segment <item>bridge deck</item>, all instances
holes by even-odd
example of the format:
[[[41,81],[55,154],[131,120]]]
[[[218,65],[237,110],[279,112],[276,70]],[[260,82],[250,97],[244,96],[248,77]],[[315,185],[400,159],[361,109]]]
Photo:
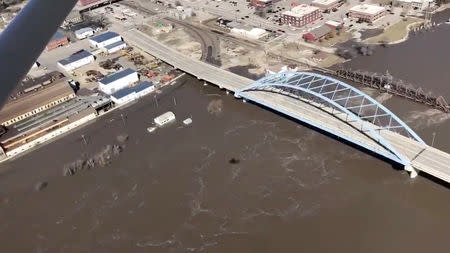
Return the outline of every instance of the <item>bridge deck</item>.
[[[343,123],[347,120],[342,113],[336,113],[330,108],[315,104],[308,101],[303,102],[280,94],[258,91],[245,92],[247,98],[310,124],[325,130],[330,133],[348,140],[354,143],[377,153],[390,152],[371,138],[367,133],[363,133],[357,130],[359,126],[352,122]],[[130,43],[152,55],[173,66],[201,79],[225,89],[235,92],[249,85],[255,81],[252,80],[188,57],[156,41],[140,31],[134,29],[123,33],[124,38]],[[422,171],[447,182],[450,182],[450,154],[444,152],[401,135],[390,131],[382,131],[381,134],[386,140],[404,156],[410,160],[413,167],[418,170]]]

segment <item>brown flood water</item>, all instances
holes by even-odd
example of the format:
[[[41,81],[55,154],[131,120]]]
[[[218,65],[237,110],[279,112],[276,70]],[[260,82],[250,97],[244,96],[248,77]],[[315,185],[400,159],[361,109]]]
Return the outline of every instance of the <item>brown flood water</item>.
[[[213,86],[202,86],[196,79],[187,78],[185,84],[167,88],[159,98],[157,108],[153,97],[149,96],[128,107],[105,116],[75,132],[24,156],[0,166],[0,237],[2,252],[375,252],[450,252],[448,229],[450,225],[450,188],[422,176],[410,180],[408,174],[379,159],[284,117],[250,104],[245,104]],[[430,141],[432,132],[437,132],[435,145],[450,153],[449,121],[446,116],[422,106],[366,90],[376,97],[409,123],[426,141]],[[80,172],[73,176],[63,177],[63,165],[90,153],[99,152],[106,144],[113,144],[117,136],[126,132],[130,137],[123,152],[108,166]],[[177,122],[151,134],[146,132],[154,117],[171,109],[177,116]],[[222,112],[212,115],[207,109],[209,102],[222,100]],[[48,187],[38,193],[34,185],[43,181],[48,182]],[[193,123],[189,126],[183,126],[181,121],[192,115]],[[438,85],[442,76],[437,73],[432,81]],[[367,60],[371,64],[378,59],[377,54]],[[88,139],[87,147],[82,140],[82,133]],[[426,74],[435,69],[425,65]],[[230,158],[238,159],[239,163],[229,163]],[[125,125],[119,114],[126,115]],[[448,86],[438,86],[448,92]]]

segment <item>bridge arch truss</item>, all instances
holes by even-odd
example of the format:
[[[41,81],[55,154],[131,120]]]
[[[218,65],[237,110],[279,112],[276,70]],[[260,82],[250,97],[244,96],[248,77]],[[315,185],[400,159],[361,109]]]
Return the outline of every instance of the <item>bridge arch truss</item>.
[[[410,166],[410,161],[406,158],[396,149],[382,135],[383,131],[391,131],[412,139],[420,143],[426,144],[421,138],[401,120],[393,113],[377,101],[361,91],[350,85],[336,79],[326,76],[314,73],[306,72],[284,72],[265,77],[236,92],[235,96],[250,100],[254,99],[246,94],[251,91],[271,92],[287,96],[308,103],[320,109],[328,108],[327,112],[338,118],[345,123],[350,125],[358,131],[369,137],[383,147],[383,150],[375,150],[371,147],[352,138],[352,136],[343,136],[339,133],[331,133],[333,134],[364,147],[397,162],[406,166]],[[267,105],[258,101],[254,101],[275,110],[282,111],[275,107]],[[326,131],[327,129],[317,124],[316,126]],[[294,117],[300,120],[304,121],[302,118]]]

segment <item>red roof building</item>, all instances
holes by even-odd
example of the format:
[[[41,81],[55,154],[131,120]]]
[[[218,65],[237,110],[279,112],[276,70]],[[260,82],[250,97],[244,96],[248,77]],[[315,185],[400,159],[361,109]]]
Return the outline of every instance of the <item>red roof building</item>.
[[[59,47],[67,45],[69,42],[68,38],[64,35],[58,32],[51,38],[51,39],[48,43],[45,50],[50,51]]]
[[[101,1],[103,0],[79,0],[80,4],[83,6],[84,6],[97,2]]]
[[[329,26],[323,25],[319,27],[314,29],[307,33],[303,34],[303,38],[310,41],[314,41],[322,39],[332,32],[332,30]]]

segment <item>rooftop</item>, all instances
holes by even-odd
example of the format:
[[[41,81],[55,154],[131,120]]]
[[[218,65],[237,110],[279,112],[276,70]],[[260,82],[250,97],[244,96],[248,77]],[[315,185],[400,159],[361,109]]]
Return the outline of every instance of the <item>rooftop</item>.
[[[121,89],[111,95],[113,97],[117,99],[119,99],[129,95],[135,92],[135,90],[134,89],[130,87],[126,87],[126,88]]]
[[[314,35],[315,38],[319,38],[331,32],[332,30],[331,28],[325,25],[323,25],[321,26],[316,28],[310,31],[309,33]]]
[[[332,20],[329,20],[324,23],[335,27],[337,26],[341,26],[342,24],[342,22],[340,22]]]
[[[90,27],[84,27],[86,28],[82,28],[80,29],[75,31],[75,34],[83,34],[83,33],[92,31],[94,30]]]
[[[333,4],[339,1],[340,0],[313,0],[312,2],[313,4],[324,5],[328,5]]]
[[[83,51],[73,54],[70,56],[62,60],[61,60],[57,62],[64,66],[72,63],[90,56],[92,56],[93,55],[89,52],[85,50],[81,50]]]
[[[120,41],[113,43],[106,46],[104,47],[107,49],[111,49],[123,44],[125,44],[125,42],[123,41]]]
[[[139,84],[134,86],[135,87],[132,87],[135,92],[139,92],[145,89],[149,88],[154,85],[152,82],[145,81],[140,83]]]
[[[11,119],[49,103],[57,100],[61,98],[74,93],[74,92],[65,79],[62,79],[53,85],[45,89],[39,91],[32,94],[7,103],[0,112],[0,123],[7,121]]]
[[[96,41],[94,42],[100,43],[107,40],[120,36],[120,35],[114,32],[107,32],[102,34],[101,34],[90,38],[91,41]]]
[[[66,36],[59,32],[56,32],[53,36],[50,41],[61,39],[66,37]]]
[[[318,10],[319,10],[319,8],[312,6],[304,4],[297,6],[288,11],[283,12],[284,15],[299,17],[303,17],[304,16],[312,13]]]
[[[356,12],[373,15],[377,14],[383,11],[385,11],[385,7],[380,6],[376,5],[364,4],[360,4],[362,5],[357,5],[351,8],[350,11]]]
[[[113,82],[136,72],[135,70],[128,68],[127,69],[114,73],[100,80],[99,82],[105,85],[109,84]]]
[[[127,87],[116,92],[111,95],[113,97],[117,99],[123,98],[124,97],[135,92],[139,92],[148,88],[149,88],[154,85],[153,83],[146,81],[144,82],[142,82],[132,87]]]

